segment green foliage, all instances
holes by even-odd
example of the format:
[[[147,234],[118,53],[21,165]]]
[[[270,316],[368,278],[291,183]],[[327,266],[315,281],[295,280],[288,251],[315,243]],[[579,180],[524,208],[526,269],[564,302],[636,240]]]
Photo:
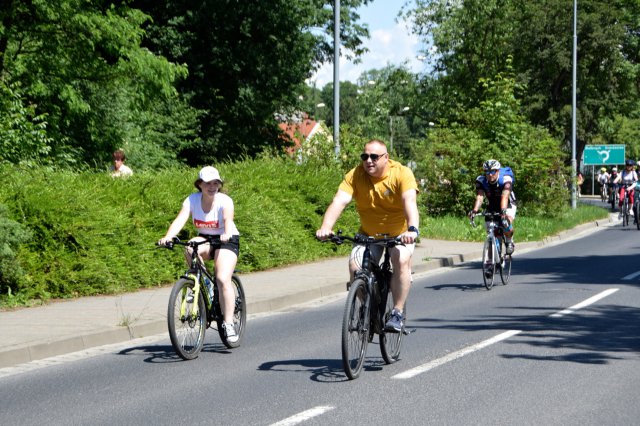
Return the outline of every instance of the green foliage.
[[[193,165],[237,158],[242,155],[256,156],[267,147],[278,147],[283,145],[273,116],[275,112],[288,111],[300,105],[299,95],[302,91],[302,83],[317,65],[329,58],[330,46],[326,40],[333,22],[332,1],[302,0],[265,0],[258,2],[248,2],[224,0],[207,0],[196,5],[187,1],[164,2],[141,0],[132,3],[150,15],[154,20],[146,26],[148,36],[145,42],[154,51],[160,52],[172,62],[185,63],[191,74],[177,86],[179,90],[188,100],[191,106],[202,113],[199,120],[198,143],[181,147],[178,156]],[[368,1],[348,0],[341,4],[341,29],[343,45],[356,54],[362,53],[360,37],[368,34],[367,29],[355,24],[354,8]]]
[[[428,139],[416,146],[415,156],[418,160],[417,178],[425,178],[427,192],[426,201],[428,212],[435,215],[454,214],[463,214],[470,209],[475,198],[475,177],[482,172],[481,165],[486,159],[494,158],[513,169],[516,177],[514,190],[518,200],[518,208],[526,214],[540,214],[544,212],[552,216],[559,214],[567,208],[568,193],[566,186],[567,171],[564,165],[565,154],[560,150],[560,144],[543,129],[530,126],[519,113],[519,103],[513,93],[518,89],[512,77],[499,75],[493,80],[483,79],[480,83],[484,89],[480,106],[460,115],[465,122],[455,123],[449,128],[435,129]]]
[[[172,283],[186,267],[180,250],[156,249],[155,244],[165,233],[184,200],[192,191],[198,169],[176,168],[153,173],[139,172],[128,178],[113,179],[106,173],[71,172],[45,167],[0,166],[0,266],[0,306],[22,305],[55,298],[64,298],[125,292]],[[223,190],[233,198],[236,209],[235,221],[241,233],[241,254],[237,268],[246,272],[311,261],[330,256],[347,256],[350,247],[319,243],[313,235],[343,176],[342,168],[310,160],[300,166],[288,158],[263,158],[233,163],[216,164],[225,182]],[[518,215],[517,238],[522,241],[540,238],[594,217],[582,214],[576,215],[567,211],[555,218]],[[429,217],[421,202],[422,227],[427,238],[477,240],[464,218],[458,217]],[[356,209],[351,205],[345,211],[334,228],[355,233],[359,225]],[[194,230],[189,223],[179,237],[185,239],[195,235]],[[607,212],[599,210],[600,217]]]
[[[17,221],[34,236],[28,242],[17,238],[19,230],[5,233],[7,241],[23,242],[17,259],[25,272],[21,279],[4,282],[0,303],[15,303],[19,300],[110,294],[172,282],[184,268],[183,256],[179,253],[154,248],[154,244],[161,238],[179,210],[183,200],[192,192],[198,169],[176,168],[153,173],[139,172],[128,178],[113,179],[106,173],[73,172],[42,167],[19,168],[8,166],[0,169],[0,202],[10,206],[9,219]],[[333,245],[317,243],[314,235],[344,173],[338,166],[331,167],[311,161],[301,166],[289,159],[269,158],[225,164],[216,164],[225,180],[224,190],[233,198],[236,206],[236,222],[241,234],[241,255],[238,266],[242,271],[251,271],[311,260],[344,252]],[[349,207],[336,226],[352,232],[358,229],[356,210]],[[182,234],[183,239],[195,234],[189,223]],[[0,219],[0,228],[11,221]]]
[[[15,85],[11,86],[6,85],[5,81],[0,78],[0,162],[18,163],[41,160],[47,156],[51,149],[52,140],[47,136],[45,116],[36,114],[35,105],[25,105],[25,101]]]
[[[12,290],[19,287],[20,281],[24,279],[24,272],[18,259],[18,252],[20,245],[26,242],[32,236],[22,225],[8,217],[8,209],[4,204],[0,204],[0,298],[4,297],[11,299],[15,297]]]
[[[141,46],[143,35],[142,25],[149,18],[140,11],[129,7],[126,2],[109,3],[79,0],[38,0],[30,2],[7,2],[0,12],[0,73],[5,84],[12,87],[19,83],[22,104],[33,110],[27,114],[37,118],[38,131],[43,134],[31,155],[42,161],[49,161],[53,155],[58,165],[65,164],[78,167],[85,163],[100,165],[113,150],[135,140],[130,129],[144,129],[140,117],[160,102],[172,99],[176,94],[174,81],[187,75],[185,67],[173,64]],[[20,129],[18,137],[4,142],[15,151],[17,142],[29,140],[29,129]],[[174,128],[185,124],[173,115]],[[46,117],[46,130],[40,117]]]
[[[572,2],[549,0],[533,1],[511,0],[467,0],[463,2],[443,0],[417,0],[405,8],[405,14],[414,23],[414,32],[436,48],[439,55],[431,55],[435,79],[427,82],[436,88],[426,94],[438,108],[439,121],[457,120],[457,111],[466,111],[479,106],[484,89],[477,83],[501,72],[512,57],[514,79],[523,85],[523,91],[517,94],[525,117],[535,126],[544,126],[566,149],[571,139],[572,57]],[[601,138],[601,126],[618,114],[626,115],[637,110],[639,61],[638,38],[640,7],[638,2],[623,0],[580,0],[578,7],[578,50],[577,159],[581,157],[584,145]]]

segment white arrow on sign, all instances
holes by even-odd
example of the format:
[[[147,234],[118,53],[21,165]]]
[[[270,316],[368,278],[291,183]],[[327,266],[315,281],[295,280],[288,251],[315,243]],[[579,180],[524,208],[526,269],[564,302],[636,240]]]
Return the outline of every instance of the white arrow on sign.
[[[602,158],[603,162],[606,163],[608,159],[610,154],[610,150],[604,150],[600,151],[596,151]]]

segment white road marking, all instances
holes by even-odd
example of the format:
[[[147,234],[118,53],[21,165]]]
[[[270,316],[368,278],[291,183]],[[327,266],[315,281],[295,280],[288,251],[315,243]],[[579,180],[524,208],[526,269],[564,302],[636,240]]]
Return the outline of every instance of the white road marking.
[[[631,280],[637,277],[638,276],[640,276],[640,271],[637,271],[637,272],[630,274],[622,278],[622,280]]]
[[[477,344],[469,346],[460,350],[447,355],[391,377],[393,379],[407,379],[423,373],[444,364],[504,340],[521,333],[521,330],[509,330]],[[618,288],[613,288],[604,291],[582,302],[563,310],[550,315],[550,317],[556,318],[573,313],[578,310],[590,305],[618,291]]]
[[[392,377],[392,379],[407,379],[423,373],[446,363],[462,357],[496,343],[509,338],[520,333],[522,330],[509,330],[477,344],[472,345],[422,365],[398,374]]]
[[[558,318],[572,313],[576,311],[592,304],[618,291],[618,288],[613,288],[604,291],[580,303],[550,315],[550,317],[554,318]]]
[[[289,426],[298,424],[317,416],[322,414],[335,408],[331,406],[319,406],[302,412],[281,421],[273,424],[270,426]]]

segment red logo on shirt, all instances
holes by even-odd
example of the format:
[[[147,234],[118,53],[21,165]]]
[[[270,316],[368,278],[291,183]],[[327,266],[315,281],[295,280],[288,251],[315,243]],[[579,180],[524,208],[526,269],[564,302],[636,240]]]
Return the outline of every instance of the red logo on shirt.
[[[204,221],[196,219],[194,219],[194,225],[196,228],[200,228],[215,229],[219,228],[219,223],[216,219],[216,221]]]

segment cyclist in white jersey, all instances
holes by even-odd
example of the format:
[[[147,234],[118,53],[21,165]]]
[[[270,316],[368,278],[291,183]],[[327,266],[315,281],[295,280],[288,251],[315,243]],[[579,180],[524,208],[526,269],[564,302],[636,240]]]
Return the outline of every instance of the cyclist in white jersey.
[[[221,297],[221,306],[224,318],[223,327],[229,342],[233,343],[238,342],[239,338],[233,324],[233,317],[235,306],[235,293],[232,281],[232,275],[237,262],[239,251],[239,233],[234,222],[234,205],[232,199],[227,195],[220,192],[223,182],[217,169],[210,166],[202,168],[194,184],[199,192],[193,193],[184,200],[181,210],[170,226],[165,236],[159,240],[159,245],[167,245],[182,229],[191,216],[199,235],[192,240],[204,241],[207,236],[218,236],[220,241],[212,240],[210,244],[203,244],[198,247],[198,253],[203,260],[214,259],[217,284],[219,288]],[[192,257],[187,253],[187,260]]]

